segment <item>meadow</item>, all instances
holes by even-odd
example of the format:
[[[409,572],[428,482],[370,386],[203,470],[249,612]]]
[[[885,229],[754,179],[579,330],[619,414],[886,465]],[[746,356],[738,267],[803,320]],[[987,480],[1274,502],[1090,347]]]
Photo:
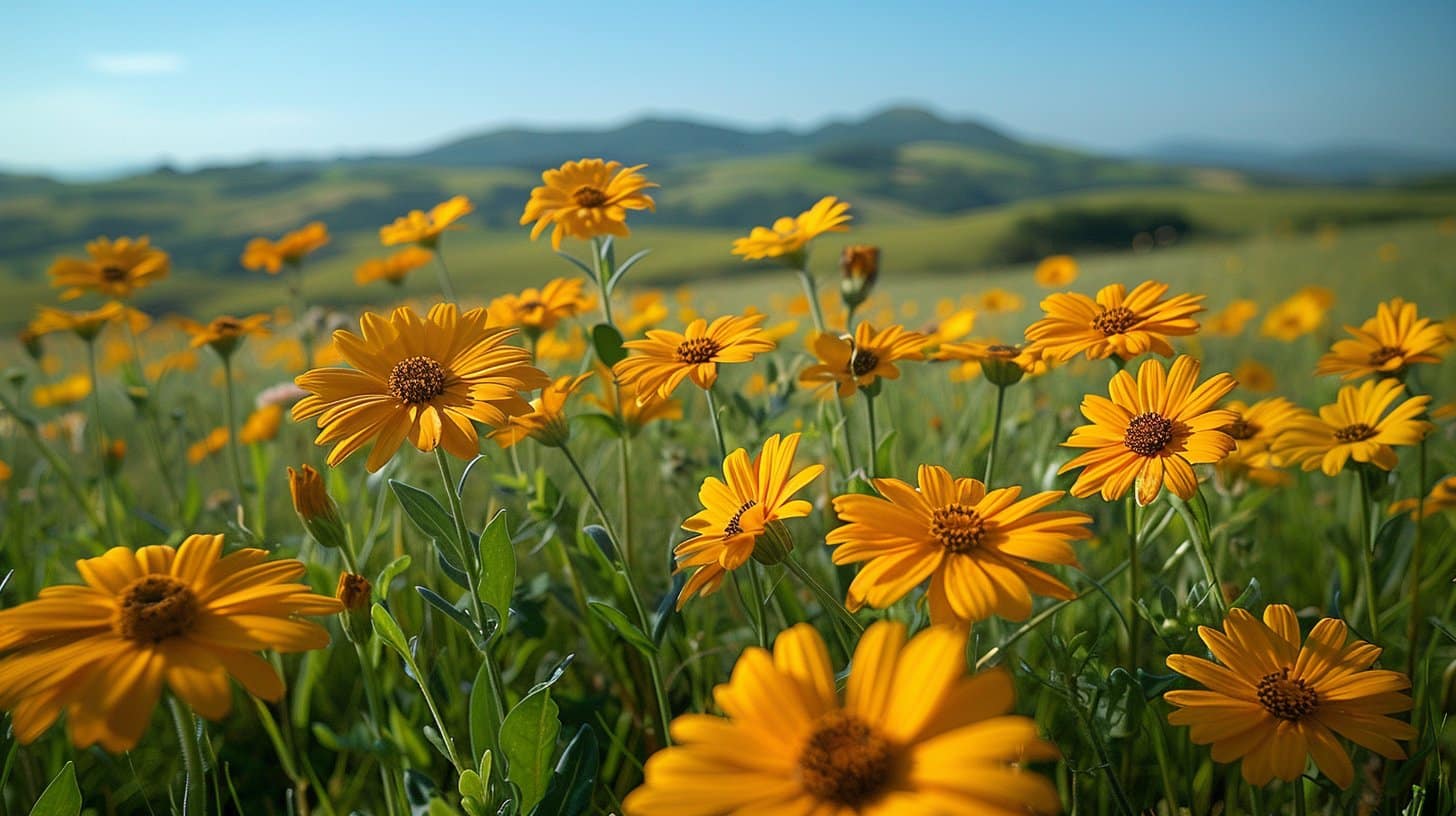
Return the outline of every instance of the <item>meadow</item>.
[[[739,227],[635,225],[648,194],[661,212],[693,196],[600,169],[569,168],[514,204],[545,229],[483,227],[456,201],[372,230],[260,226],[261,243],[217,248],[256,268],[222,282],[168,272],[160,250],[70,249],[75,263],[12,285],[0,315],[29,333],[6,349],[0,436],[0,704],[7,712],[0,813],[521,814],[1455,813],[1456,701],[1455,371],[1445,357],[1456,311],[1456,196],[1440,190],[1128,189],[1073,192],[932,219],[871,198],[862,214],[849,177],[810,174],[829,198],[805,212],[763,212]],[[1178,210],[1203,228],[1195,240],[1147,235],[1130,248],[1006,264],[996,250],[1030,218],[1137,206]],[[1420,314],[1371,329],[1374,345],[1326,360],[1355,327],[1405,303]],[[401,283],[354,284],[356,268],[405,248]],[[1099,290],[1147,281],[1167,290],[1125,301]]]

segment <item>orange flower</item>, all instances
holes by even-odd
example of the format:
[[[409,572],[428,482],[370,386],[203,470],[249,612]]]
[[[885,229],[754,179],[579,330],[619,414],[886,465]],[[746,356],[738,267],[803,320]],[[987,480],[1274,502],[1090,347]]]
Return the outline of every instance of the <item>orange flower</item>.
[[[165,278],[170,270],[170,259],[166,253],[151,246],[146,235],[135,239],[123,237],[113,240],[102,236],[87,244],[88,260],[62,256],[48,269],[54,287],[66,287],[61,296],[61,300],[73,300],[89,290],[110,298],[127,298],[137,290]]]
[[[1062,361],[1083,353],[1089,359],[1104,359],[1115,355],[1127,361],[1150,351],[1166,357],[1174,355],[1168,337],[1194,334],[1199,325],[1191,316],[1203,310],[1203,296],[1183,294],[1164,300],[1168,285],[1147,280],[1129,292],[1119,283],[1099,289],[1095,300],[1077,293],[1057,293],[1049,296],[1040,304],[1047,315],[1026,330],[1025,337],[1040,346],[1047,358]]]
[[[455,222],[473,211],[473,205],[469,199],[461,194],[434,206],[428,213],[418,210],[413,210],[379,230],[381,242],[386,246],[412,243],[426,249],[434,249],[443,233],[454,226]]]
[[[263,271],[277,275],[283,266],[297,264],[305,257],[328,243],[330,238],[327,228],[322,222],[315,221],[298,230],[287,233],[276,242],[262,237],[253,238],[247,244],[241,258],[242,265],[247,269]]]

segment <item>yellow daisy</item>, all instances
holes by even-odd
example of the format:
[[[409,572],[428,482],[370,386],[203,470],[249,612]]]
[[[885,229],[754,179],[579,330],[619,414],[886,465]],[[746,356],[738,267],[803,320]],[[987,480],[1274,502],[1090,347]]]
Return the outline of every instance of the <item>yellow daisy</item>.
[[[503,449],[511,447],[528,437],[550,447],[559,447],[567,441],[570,434],[569,419],[565,413],[565,402],[591,374],[587,373],[575,377],[564,376],[557,379],[549,386],[543,389],[540,396],[530,403],[531,409],[529,413],[507,417],[507,423],[487,435]]]
[[[529,335],[536,336],[555,327],[560,320],[575,316],[591,308],[594,300],[583,292],[584,282],[581,278],[558,278],[550,281],[540,288],[529,288],[518,294],[508,294],[495,298],[488,306],[489,315],[494,323],[505,326],[519,327]]]
[[[1102,359],[1116,355],[1127,361],[1150,351],[1166,357],[1174,354],[1167,337],[1189,335],[1198,331],[1198,323],[1191,316],[1203,310],[1203,295],[1180,294],[1164,300],[1168,285],[1147,280],[1128,293],[1121,283],[1101,288],[1094,299],[1078,293],[1055,293],[1042,300],[1041,307],[1047,315],[1026,329],[1026,339],[1041,346],[1045,355],[1054,360],[1068,360],[1082,353],[1089,359]]]
[[[1392,446],[1418,444],[1433,425],[1420,419],[1430,401],[1429,395],[1412,397],[1391,408],[1406,391],[1402,383],[1393,379],[1379,379],[1341,387],[1335,403],[1320,407],[1318,415],[1305,411],[1291,420],[1288,428],[1274,442],[1274,453],[1292,464],[1299,464],[1306,472],[1320,467],[1326,475],[1336,476],[1349,460],[1372,464],[1388,472],[1397,464],[1397,456]]]
[[[1241,333],[1248,322],[1258,314],[1259,306],[1255,301],[1248,299],[1236,299],[1221,311],[1208,317],[1203,323],[1203,331],[1211,335],[1220,336],[1235,336]]]
[[[918,472],[919,488],[892,477],[872,481],[880,496],[849,494],[834,498],[834,512],[845,524],[830,532],[826,539],[836,564],[865,563],[849,586],[846,605],[852,612],[866,605],[886,609],[929,578],[928,602],[932,623],[972,623],[997,615],[1012,620],[1025,620],[1032,610],[1032,593],[1065,600],[1076,594],[1058,579],[1031,565],[1030,561],[1076,566],[1077,558],[1068,541],[1090,538],[1091,516],[1069,511],[1040,512],[1065,494],[1051,490],[1020,499],[1022,489],[1016,486],[988,491],[979,479],[953,478],[943,466],[921,465]]]
[[[1234,413],[1237,418],[1221,429],[1236,441],[1233,450],[1215,466],[1217,471],[1229,481],[1239,478],[1247,478],[1257,483],[1270,486],[1289,482],[1289,475],[1281,469],[1282,461],[1273,454],[1273,443],[1302,412],[1299,407],[1283,397],[1271,397],[1250,405],[1236,400],[1227,402],[1223,408]]]
[[[976,303],[981,310],[991,314],[1016,312],[1022,309],[1025,303],[1022,297],[1008,290],[1001,288],[993,288],[984,292],[977,298]]]
[[[1050,369],[1038,346],[1031,344],[1012,345],[991,341],[968,341],[941,345],[935,355],[936,359],[962,362],[952,373],[952,380],[967,380],[985,371],[993,384],[1013,384],[1025,376],[1038,376]]]
[[[529,413],[532,407],[520,394],[551,384],[546,374],[530,364],[527,350],[507,343],[516,331],[489,327],[483,307],[460,313],[454,304],[437,304],[423,317],[407,306],[398,308],[388,317],[366,312],[360,320],[361,335],[338,329],[333,336],[336,348],[353,368],[317,368],[297,377],[295,383],[309,393],[291,409],[294,421],[318,416],[317,445],[333,445],[326,462],[334,467],[371,440],[374,444],[365,466],[377,472],[394,454],[406,438],[421,451],[433,451],[438,445],[457,458],[472,460],[479,452],[475,421],[500,428],[510,416]]]
[[[723,464],[724,480],[709,476],[700,487],[699,499],[704,509],[683,522],[682,528],[696,534],[674,548],[679,572],[692,571],[677,600],[679,610],[693,595],[716,593],[727,573],[744,565],[755,553],[763,536],[782,538],[770,526],[782,520],[807,516],[812,510],[810,502],[790,498],[824,472],[824,466],[815,463],[793,474],[792,468],[800,437],[797,432],[781,438],[777,433],[766,440],[760,452],[751,462],[745,449],[739,448],[729,454]],[[771,546],[783,548],[774,557],[780,560],[792,543],[777,539]]]
[[[38,385],[33,390],[31,398],[34,405],[44,408],[68,406],[80,402],[90,396],[92,389],[92,381],[88,374],[78,373],[53,383]]]
[[[895,324],[877,332],[867,321],[857,324],[854,337],[822,333],[814,335],[810,345],[820,362],[806,368],[799,376],[801,385],[835,391],[841,397],[852,397],[856,389],[871,387],[879,378],[896,379],[901,375],[896,363],[902,360],[924,360],[923,349],[927,343],[926,336]]]
[[[37,317],[29,324],[28,330],[38,337],[55,332],[68,331],[87,341],[94,340],[106,325],[113,323],[125,323],[134,332],[142,332],[152,322],[145,314],[114,300],[98,308],[90,311],[70,312],[45,306],[38,307]]]
[[[165,278],[170,270],[170,259],[167,253],[150,245],[146,235],[135,239],[124,237],[112,240],[103,236],[87,243],[88,258],[61,257],[54,262],[48,271],[53,286],[66,288],[61,294],[61,300],[72,300],[89,291],[110,298],[127,298],[137,290]]]
[[[1376,316],[1367,320],[1358,328],[1346,325],[1345,330],[1354,338],[1335,342],[1331,350],[1320,358],[1316,370],[1317,374],[1340,374],[1346,381],[1370,375],[1400,377],[1414,363],[1439,363],[1444,349],[1450,342],[1442,326],[1428,318],[1419,318],[1416,304],[1396,298],[1388,302],[1379,304]]]
[[[1276,778],[1289,782],[1303,774],[1310,757],[1325,776],[1343,789],[1353,782],[1355,768],[1337,737],[1343,737],[1390,759],[1404,759],[1405,753],[1395,741],[1412,739],[1416,732],[1411,726],[1386,715],[1411,709],[1408,678],[1400,672],[1370,669],[1383,650],[1359,639],[1347,644],[1347,627],[1341,620],[1326,618],[1317,623],[1306,641],[1301,638],[1298,620],[1290,606],[1275,603],[1265,608],[1262,622],[1241,608],[1231,609],[1221,631],[1200,626],[1199,635],[1219,663],[1186,654],[1167,657],[1168,667],[1202,684],[1208,690],[1174,690],[1163,696],[1178,709],[1169,715],[1170,724],[1190,726],[1190,738],[1196,744],[1211,744],[1213,760],[1224,763],[1241,760],[1242,776],[1251,785],[1262,786]]]
[[[914,816],[969,813],[1002,814],[1060,812],[1057,789],[1046,779],[1021,767],[1024,763],[1056,759],[1057,749],[1039,737],[1032,719],[1010,714],[1014,699],[1013,681],[1003,670],[965,676],[966,631],[936,626],[909,639],[901,622],[879,622],[867,629],[856,648],[842,698],[825,643],[811,625],[801,623],[777,635],[773,652],[752,646],[741,654],[728,682],[714,688],[714,698],[724,717],[689,713],[672,722],[673,747],[660,751],[646,762],[644,783],[623,801],[625,816],[737,816],[749,814],[810,814],[831,816]]]
[[[1328,310],[1333,302],[1333,292],[1327,288],[1316,286],[1306,286],[1287,299],[1274,306],[1267,312],[1261,328],[1262,334],[1285,342],[1290,342],[1318,329],[1324,324]]]
[[[704,319],[693,320],[681,333],[659,329],[649,330],[645,339],[627,341],[624,346],[635,353],[615,364],[614,371],[620,382],[635,389],[639,404],[654,399],[667,399],[685,378],[706,391],[714,385],[719,363],[743,363],[752,360],[755,355],[772,350],[775,345],[759,327],[765,317],[761,314],[719,317],[710,324]]]
[[[519,222],[522,226],[535,221],[530,237],[535,241],[547,227],[554,227],[551,237],[553,248],[559,250],[563,237],[589,239],[604,235],[626,237],[631,233],[626,224],[627,210],[655,210],[655,202],[644,191],[658,186],[638,173],[646,164],[624,168],[620,162],[584,158],[541,173],[543,185],[533,189]]]
[[[190,346],[195,349],[205,345],[211,347],[224,357],[229,356],[247,336],[268,334],[267,324],[271,318],[266,314],[256,314],[242,318],[225,315],[215,318],[205,325],[184,319],[182,323],[183,327],[191,336]]]
[[[24,744],[34,741],[65,712],[71,742],[80,749],[98,743],[111,753],[133,749],[145,731],[164,685],[206,719],[219,720],[228,713],[233,699],[228,677],[238,680],[250,694],[273,702],[283,698],[284,684],[259,651],[293,652],[324,648],[330,641],[326,630],[297,616],[333,614],[342,609],[336,600],[316,594],[299,581],[305,566],[296,560],[270,560],[263,549],[241,549],[223,557],[222,535],[191,535],[178,547],[150,546],[134,551],[121,547],[76,563],[84,586],[54,586],[42,590],[38,599],[0,612],[0,706],[10,711],[17,739]]]
[[[826,196],[808,210],[793,218],[781,217],[771,227],[755,226],[748,236],[735,239],[731,254],[742,256],[746,260],[781,258],[796,268],[802,267],[806,249],[811,241],[826,232],[845,232],[852,217],[849,213],[850,205],[832,196]]]
[[[1403,499],[1392,503],[1389,508],[1389,514],[1394,515],[1408,513],[1417,520],[1456,508],[1456,475],[1450,475],[1438,482],[1424,500],[1424,507],[1414,498]]]
[[[602,388],[602,395],[588,394],[585,399],[604,411],[617,427],[629,436],[635,436],[647,425],[655,421],[664,420],[670,421],[683,419],[682,403],[673,399],[656,399],[643,403],[638,400],[634,385],[617,382],[610,369],[599,364],[596,369],[597,376]]]
[[[1236,386],[1230,375],[1220,373],[1195,387],[1202,364],[1188,356],[1178,356],[1168,371],[1156,358],[1143,361],[1135,379],[1126,371],[1118,371],[1109,384],[1109,398],[1087,394],[1081,405],[1082,414],[1093,423],[1076,428],[1063,446],[1088,449],[1062,466],[1059,473],[1083,467],[1070,492],[1081,498],[1099,492],[1108,502],[1122,497],[1136,483],[1136,500],[1143,506],[1155,500],[1165,484],[1182,499],[1190,499],[1198,488],[1192,465],[1221,461],[1235,446],[1235,440],[1224,429],[1239,419],[1233,411],[1213,408]]]
[[[426,265],[432,261],[434,256],[430,251],[416,246],[409,246],[382,259],[370,259],[356,268],[354,278],[356,285],[363,286],[382,280],[394,285],[401,285],[409,273]]]
[[[314,221],[297,230],[287,233],[276,242],[262,237],[253,238],[247,244],[241,257],[241,264],[248,270],[260,270],[273,275],[279,274],[284,265],[298,264],[307,255],[328,244],[330,237],[326,226],[321,222]]]
[[[1068,285],[1074,282],[1078,276],[1079,269],[1075,259],[1068,255],[1052,255],[1039,262],[1034,271],[1034,279],[1037,285],[1047,288],[1054,288]]]
[[[443,233],[452,228],[456,221],[474,211],[473,205],[469,199],[461,194],[434,206],[429,213],[414,209],[406,215],[398,218],[390,225],[381,227],[379,231],[381,242],[386,246],[405,244],[413,244],[426,249],[434,249]]]

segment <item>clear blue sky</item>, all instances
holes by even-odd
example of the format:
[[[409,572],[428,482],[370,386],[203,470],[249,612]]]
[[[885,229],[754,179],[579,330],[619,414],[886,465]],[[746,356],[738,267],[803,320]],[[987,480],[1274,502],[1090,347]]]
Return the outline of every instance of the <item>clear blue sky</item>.
[[[1105,150],[1127,150],[1173,136],[1303,147],[1354,142],[1449,150],[1456,142],[1456,2],[1102,2],[1098,3],[840,2],[789,0],[726,2],[351,2],[156,3],[62,0],[1,8],[0,165],[77,172],[168,158],[181,162],[421,147],[476,129],[506,124],[609,124],[651,111],[754,125],[806,125],[903,101],[921,102],[948,114],[979,117],[1028,137]]]

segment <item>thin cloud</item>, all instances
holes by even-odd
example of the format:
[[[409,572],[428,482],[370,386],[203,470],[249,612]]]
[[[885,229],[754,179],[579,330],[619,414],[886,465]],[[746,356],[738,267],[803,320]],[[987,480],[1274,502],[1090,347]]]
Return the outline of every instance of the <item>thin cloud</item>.
[[[153,76],[180,73],[185,66],[185,61],[180,54],[162,52],[136,52],[132,53],[96,54],[88,56],[88,65],[94,71],[109,76]]]

